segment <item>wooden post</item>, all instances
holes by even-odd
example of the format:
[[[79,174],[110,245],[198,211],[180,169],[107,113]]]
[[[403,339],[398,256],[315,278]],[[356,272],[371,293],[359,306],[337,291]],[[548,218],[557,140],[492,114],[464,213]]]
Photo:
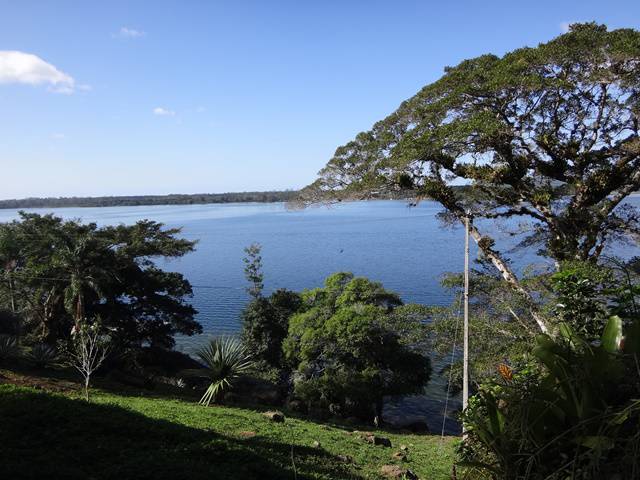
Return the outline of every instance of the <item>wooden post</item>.
[[[467,409],[469,393],[468,362],[469,327],[469,214],[465,218],[465,251],[464,274],[464,319],[463,342],[463,394],[462,392],[463,411]],[[466,433],[463,426],[463,439],[466,438]]]

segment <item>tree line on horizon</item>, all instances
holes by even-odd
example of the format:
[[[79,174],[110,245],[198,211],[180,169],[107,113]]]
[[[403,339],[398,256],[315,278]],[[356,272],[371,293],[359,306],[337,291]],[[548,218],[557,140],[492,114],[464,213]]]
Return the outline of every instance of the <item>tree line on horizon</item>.
[[[294,190],[286,190],[282,191],[244,192],[185,194],[151,195],[113,196],[87,197],[34,197],[19,199],[12,199],[0,200],[0,209],[39,208],[86,207],[142,206],[161,205],[182,205],[228,203],[262,203],[285,202],[292,200],[298,193]]]

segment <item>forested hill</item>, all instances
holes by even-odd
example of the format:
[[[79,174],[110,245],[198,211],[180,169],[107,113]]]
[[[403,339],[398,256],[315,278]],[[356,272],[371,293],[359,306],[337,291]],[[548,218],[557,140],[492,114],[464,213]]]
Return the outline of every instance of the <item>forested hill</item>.
[[[147,205],[177,205],[246,202],[257,202],[264,203],[289,201],[298,193],[293,190],[284,191],[246,192],[206,194],[181,194],[159,195],[125,196],[87,197],[30,198],[20,199],[0,200],[0,209],[37,208],[84,207],[140,206]]]

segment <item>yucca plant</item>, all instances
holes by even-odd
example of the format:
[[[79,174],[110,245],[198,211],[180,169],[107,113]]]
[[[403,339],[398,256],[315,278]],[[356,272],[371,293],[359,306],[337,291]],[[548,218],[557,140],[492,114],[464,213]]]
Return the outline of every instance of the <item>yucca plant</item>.
[[[42,343],[38,343],[32,347],[27,356],[27,358],[35,367],[40,368],[50,367],[58,364],[59,359],[59,355],[56,349],[49,345]]]
[[[194,352],[205,368],[188,370],[184,373],[190,376],[208,379],[211,383],[198,403],[209,407],[211,402],[221,398],[227,389],[232,388],[234,380],[248,370],[254,364],[239,340],[232,337],[213,338],[208,344]]]
[[[0,362],[19,357],[22,353],[17,337],[9,335],[0,335]]]

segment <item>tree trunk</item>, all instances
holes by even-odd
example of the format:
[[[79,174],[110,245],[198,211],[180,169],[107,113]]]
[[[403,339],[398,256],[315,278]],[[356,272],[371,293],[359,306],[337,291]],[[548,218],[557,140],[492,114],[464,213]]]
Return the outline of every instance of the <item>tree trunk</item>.
[[[529,301],[530,307],[530,313],[532,317],[536,322],[542,333],[548,333],[549,330],[545,322],[535,307],[535,304],[531,295],[520,283],[518,279],[509,266],[496,251],[495,252],[472,222],[470,228],[470,234],[482,252],[492,263],[498,270],[505,281],[516,291],[525,297]],[[464,217],[460,220],[464,223]]]
[[[11,310],[14,315],[16,312],[16,308],[14,294],[13,281],[11,277],[9,276],[8,282],[9,284],[10,296]]]
[[[85,400],[88,402],[89,400],[89,389],[90,377],[88,374],[85,378],[84,387]]]

